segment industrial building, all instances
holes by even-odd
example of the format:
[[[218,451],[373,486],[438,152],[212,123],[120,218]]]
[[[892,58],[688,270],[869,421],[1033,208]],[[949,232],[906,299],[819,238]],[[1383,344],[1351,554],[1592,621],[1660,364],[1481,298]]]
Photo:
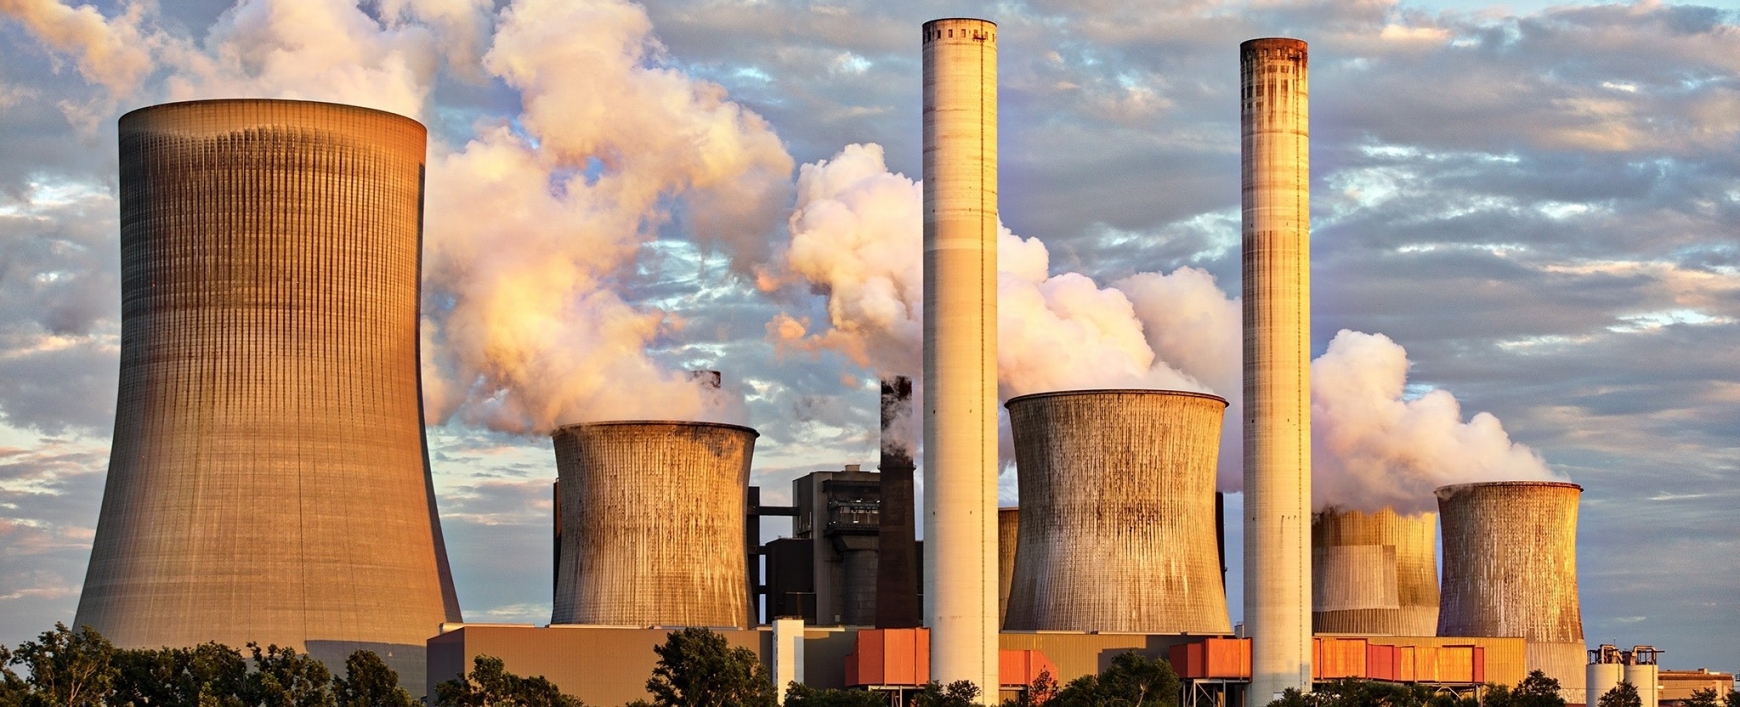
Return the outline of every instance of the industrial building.
[[[119,119],[122,336],[115,430],[103,502],[75,625],[89,625],[121,647],[189,646],[207,642],[290,646],[335,665],[359,647],[376,650],[411,685],[423,684],[425,639],[440,623],[461,620],[436,510],[423,429],[418,330],[425,128],[414,120],[380,111],[327,103],[246,99],[172,103],[135,110]]]
[[[1314,514],[1312,522],[1313,631],[1318,634],[1349,634],[1375,636],[1436,636],[1440,601],[1436,556],[1437,518],[1435,512],[1401,515],[1388,508],[1376,513],[1330,509]]]
[[[1572,704],[1586,704],[1585,648],[1576,573],[1576,532],[1580,485],[1556,482],[1494,482],[1444,486],[1436,490],[1442,525],[1444,564],[1438,635],[1453,636],[1520,637],[1529,641],[1527,667],[1559,680],[1566,700]]]
[[[1005,630],[1105,631],[1161,634],[1223,635],[1231,630],[1221,578],[1215,514],[1215,477],[1225,400],[1208,394],[1153,390],[1087,390],[1025,395],[1008,400],[1022,503]]]
[[[1285,688],[1310,689],[1311,593],[1310,507],[1311,499],[1310,352],[1308,50],[1305,41],[1267,37],[1241,43],[1242,207],[1242,270],[1244,322],[1244,624],[1252,640],[1252,694],[1278,697]]]
[[[1578,485],[1506,481],[1438,488],[1438,515],[1310,509],[1308,49],[1299,39],[1267,38],[1241,44],[1244,361],[1244,627],[1236,636],[1227,614],[1222,506],[1214,481],[1227,400],[1203,393],[1127,389],[1049,391],[1008,400],[1022,505],[996,508],[997,25],[985,20],[952,18],[923,25],[925,407],[914,415],[910,378],[882,381],[879,470],[849,464],[794,479],[790,505],[765,505],[749,481],[758,432],[742,425],[658,420],[591,421],[557,428],[551,625],[463,624],[447,566],[423,440],[417,338],[424,128],[413,121],[373,110],[293,101],[205,101],[144,108],[121,119],[123,336],[115,447],[79,619],[125,646],[279,643],[336,663],[356,647],[378,650],[409,684],[429,690],[489,654],[520,675],[541,675],[593,705],[638,701],[670,628],[711,627],[767,664],[776,681],[905,693],[931,681],[969,680],[1009,697],[1044,669],[1061,683],[1101,670],[1125,650],[1168,659],[1186,682],[1187,704],[1261,705],[1285,689],[1346,677],[1469,690],[1483,683],[1514,684],[1533,668],[1561,681],[1570,704],[1590,703],[1619,679],[1637,683],[1648,707],[1670,694],[1654,649],[1600,647],[1586,665],[1575,568]],[[917,542],[912,420],[923,419],[925,543]],[[790,517],[792,536],[761,544],[763,518]],[[1439,585],[1434,538],[1441,518],[1445,577]],[[694,380],[717,388],[720,374],[702,370]]]

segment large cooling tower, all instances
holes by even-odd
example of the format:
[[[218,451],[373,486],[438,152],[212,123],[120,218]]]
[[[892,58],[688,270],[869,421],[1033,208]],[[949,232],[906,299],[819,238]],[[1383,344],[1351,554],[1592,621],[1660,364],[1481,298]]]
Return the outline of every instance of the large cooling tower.
[[[1387,508],[1377,513],[1330,509],[1312,516],[1314,633],[1346,633],[1380,636],[1436,636],[1440,600],[1436,558],[1437,515],[1429,512],[1402,516]]]
[[[943,684],[967,679],[990,694],[999,679],[995,514],[997,505],[997,255],[998,221],[996,24],[982,19],[937,19],[923,25],[922,54],[924,324],[923,328],[925,549],[923,570],[925,617],[930,628],[932,676]]]
[[[1217,551],[1214,499],[1217,456],[1226,400],[1208,394],[1146,390],[1093,390],[1041,393],[1008,400],[1016,454],[1021,505],[1014,573],[1005,620],[1006,629],[1159,633],[1226,634],[1230,628]]]
[[[712,423],[648,421],[586,423],[561,427],[552,434],[560,483],[564,543],[551,623],[632,626],[687,626],[747,628],[753,624],[746,577],[744,499],[757,432],[747,427]]]
[[[1267,37],[1241,43],[1242,169],[1242,263],[1244,346],[1244,623],[1252,642],[1251,702],[1264,704],[1288,688],[1309,691],[1312,673],[1310,512],[1311,446],[1309,366],[1310,336],[1308,53],[1305,41]]]
[[[77,619],[124,647],[190,646],[208,641],[289,645],[337,666],[355,648],[375,649],[398,671],[405,685],[422,688],[425,640],[445,621],[460,621],[433,496],[422,426],[418,325],[425,128],[405,117],[351,106],[279,100],[222,100],[166,104],[133,111],[119,119],[122,335],[116,421],[108,478]]]
[[[1440,636],[1519,637],[1527,639],[1526,668],[1541,670],[1560,681],[1568,703],[1585,703],[1585,654],[1576,573],[1576,527],[1581,486],[1550,482],[1497,482],[1444,486],[1437,490],[1443,532],[1444,574],[1438,632]]]

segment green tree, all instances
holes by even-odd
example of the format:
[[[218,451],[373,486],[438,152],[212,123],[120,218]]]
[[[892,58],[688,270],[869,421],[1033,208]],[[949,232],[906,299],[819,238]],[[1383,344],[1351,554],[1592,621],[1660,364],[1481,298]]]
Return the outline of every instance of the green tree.
[[[1488,685],[1481,699],[1481,707],[1513,707],[1514,700],[1510,688],[1504,685]]]
[[[1598,698],[1597,707],[1642,707],[1642,700],[1635,686],[1628,682],[1623,681]]]
[[[1133,652],[1125,652],[1115,657],[1101,674],[1082,676],[1065,685],[1047,704],[1053,707],[1177,707],[1180,694],[1180,682],[1169,663]]]
[[[653,674],[645,685],[655,707],[775,707],[776,694],[767,670],[755,653],[745,648],[730,648],[724,636],[704,628],[686,628],[669,634],[665,643],[654,649],[659,658]]]
[[[37,641],[21,644],[12,652],[10,663],[27,669],[31,676],[25,682],[28,688],[22,696],[22,704],[26,707],[39,705],[59,707],[106,707],[118,671],[114,664],[115,650],[110,642],[88,626],[83,626],[76,632],[57,622],[54,629],[41,633]]]
[[[189,648],[134,649],[117,651],[115,658],[118,675],[114,683],[112,705],[138,707],[195,705],[203,707],[244,707],[244,697],[248,690],[248,661],[235,649],[217,643],[207,643]]]
[[[29,692],[29,685],[10,668],[13,662],[12,652],[4,646],[0,646],[0,707],[23,707]]]
[[[967,680],[954,681],[945,686],[933,680],[925,685],[923,689],[912,697],[913,707],[976,707],[981,692],[978,686]]]
[[[1724,699],[1724,707],[1740,707],[1740,691],[1730,690]]]
[[[1717,691],[1713,688],[1707,688],[1694,691],[1691,696],[1683,702],[1683,707],[1722,707]]]
[[[1058,694],[1059,686],[1048,670],[1042,670],[1029,685],[1014,698],[1003,703],[1001,707],[1035,707],[1046,704]]]
[[[1510,694],[1509,707],[1565,707],[1566,702],[1560,694],[1560,684],[1556,679],[1548,677],[1540,670],[1533,670],[1526,676]]]
[[[416,703],[409,692],[399,685],[399,675],[373,651],[359,650],[352,653],[346,660],[346,676],[334,680],[334,701],[338,707],[411,707]]]
[[[324,664],[310,656],[296,652],[293,648],[271,645],[264,649],[254,642],[247,645],[252,654],[254,671],[249,674],[243,700],[248,704],[263,707],[333,707],[333,698],[329,689],[331,674]]]
[[[793,681],[787,685],[784,707],[886,707],[887,699],[879,693],[865,690],[842,690],[810,687]]]
[[[476,656],[472,673],[437,684],[434,704],[438,707],[586,707],[579,699],[561,693],[559,688],[542,676],[527,678],[506,671],[502,659],[486,656]]]

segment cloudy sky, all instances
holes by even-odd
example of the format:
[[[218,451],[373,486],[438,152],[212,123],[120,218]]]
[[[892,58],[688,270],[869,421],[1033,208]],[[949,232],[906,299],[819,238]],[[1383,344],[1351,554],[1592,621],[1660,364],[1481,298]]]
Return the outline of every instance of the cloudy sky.
[[[431,127],[424,363],[435,479],[463,610],[470,621],[547,621],[549,609],[549,425],[586,418],[676,416],[742,419],[761,430],[754,478],[777,500],[800,472],[874,460],[875,376],[916,372],[920,22],[937,16],[982,15],[1001,24],[1002,389],[1005,395],[1101,384],[1238,392],[1238,42],[1256,36],[1291,35],[1311,42],[1314,366],[1318,504],[1428,509],[1433,485],[1485,478],[1567,478],[1584,486],[1578,563],[1587,641],[1662,646],[1669,666],[1740,669],[1740,12],[1686,3],[1412,2],[888,2],[428,0],[126,3],[73,7],[47,0],[0,0],[0,641],[13,644],[73,614],[94,530],[112,425],[120,338],[114,119],[134,108],[173,99],[260,96],[344,101],[410,114]],[[695,400],[680,371],[701,366],[725,371],[725,400]],[[1223,450],[1222,486],[1238,489],[1237,444]],[[1015,502],[1014,471],[1005,472],[1004,501]]]

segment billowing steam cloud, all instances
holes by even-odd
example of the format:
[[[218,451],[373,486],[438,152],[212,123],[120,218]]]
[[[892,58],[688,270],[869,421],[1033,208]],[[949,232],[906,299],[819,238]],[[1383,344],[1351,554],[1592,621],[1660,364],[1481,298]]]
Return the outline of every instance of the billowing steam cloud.
[[[108,89],[108,107],[64,107],[75,122],[113,119],[114,103],[223,97],[276,97],[346,102],[428,119],[428,98],[443,65],[462,82],[498,79],[520,94],[521,113],[512,119],[480,119],[464,146],[450,146],[432,133],[426,220],[424,378],[430,421],[460,416],[502,430],[539,433],[564,422],[642,417],[740,420],[742,403],[661,366],[647,352],[660,338],[680,331],[680,322],[624,300],[617,292],[632,277],[636,249],[663,229],[682,227],[701,244],[723,248],[741,273],[766,256],[766,240],[789,196],[792,161],[763,119],[728,100],[722,87],[651,65],[648,54],[657,47],[644,9],[623,0],[516,0],[497,14],[490,0],[383,0],[368,11],[345,0],[244,0],[221,17],[202,42],[157,28],[150,4],[131,4],[115,18],[48,0],[0,0],[0,12],[20,23],[47,47],[74,58],[83,77]]]
[[[1107,288],[1076,272],[1051,276],[1048,250],[1038,239],[1023,239],[1003,229],[999,241],[999,388],[1002,399],[1033,392],[1092,387],[1136,387],[1216,392],[1239,404],[1239,304],[1225,295],[1206,272],[1184,267],[1170,274],[1140,273]],[[836,350],[883,375],[918,374],[922,342],[922,184],[888,171],[879,145],[850,145],[832,159],[800,167],[797,203],[790,220],[791,241],[773,268],[762,271],[761,286],[770,290],[795,281],[827,296],[828,322],[819,324],[781,314],[767,328],[778,346],[801,351]],[[1228,424],[1228,442],[1223,444],[1223,486],[1238,488],[1238,426]]]
[[[1326,353],[1312,363],[1313,483],[1314,506],[1320,509],[1330,505],[1373,511],[1389,506],[1400,512],[1435,510],[1433,489],[1443,484],[1508,480],[1559,480],[1538,454],[1523,444],[1513,443],[1497,418],[1484,411],[1463,422],[1459,403],[1449,391],[1433,390],[1412,400],[1403,397],[1409,364],[1405,350],[1386,336],[1343,330],[1330,343]]]
[[[523,107],[518,130],[505,123],[485,126],[466,147],[435,159],[430,174],[429,239],[428,276],[432,297],[434,365],[425,370],[432,410],[438,418],[458,408],[497,429],[541,432],[561,423],[607,418],[742,419],[741,407],[710,398],[680,371],[667,371],[647,356],[647,349],[676,323],[624,301],[615,290],[639,248],[671,220],[671,198],[687,198],[692,230],[703,240],[727,244],[734,254],[754,251],[743,244],[764,239],[788,194],[791,160],[764,120],[729,101],[718,86],[645,65],[652,26],[641,8],[624,3],[527,0],[504,10],[484,68],[520,92]]]

